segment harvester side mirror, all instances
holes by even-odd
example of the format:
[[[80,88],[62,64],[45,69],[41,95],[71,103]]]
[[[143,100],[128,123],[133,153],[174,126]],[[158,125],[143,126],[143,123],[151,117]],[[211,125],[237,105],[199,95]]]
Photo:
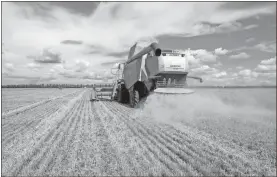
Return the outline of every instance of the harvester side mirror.
[[[200,77],[200,83],[204,82],[203,81],[202,77],[201,79]]]

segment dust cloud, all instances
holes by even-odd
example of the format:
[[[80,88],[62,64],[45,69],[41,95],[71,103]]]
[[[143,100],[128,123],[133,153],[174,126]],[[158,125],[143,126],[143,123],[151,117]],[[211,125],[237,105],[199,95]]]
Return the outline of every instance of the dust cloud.
[[[154,93],[148,97],[144,103],[142,103],[136,113],[140,117],[149,117],[152,119],[159,121],[164,121],[170,123],[181,121],[188,121],[190,122],[196,120],[218,118],[222,119],[226,118],[235,117],[252,120],[257,119],[262,119],[265,117],[270,117],[275,119],[276,115],[276,95],[275,90],[271,91],[257,90],[237,90],[225,89],[227,90],[219,89],[209,90],[196,90],[196,93],[185,95],[163,95]]]

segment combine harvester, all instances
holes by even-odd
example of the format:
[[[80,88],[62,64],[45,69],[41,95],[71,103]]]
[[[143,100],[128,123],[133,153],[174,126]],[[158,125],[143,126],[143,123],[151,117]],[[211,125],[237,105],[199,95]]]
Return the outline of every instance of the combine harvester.
[[[125,63],[119,63],[117,68],[113,68],[111,73],[117,76],[113,84],[102,84],[94,86],[95,95],[91,94],[91,101],[96,101],[105,99],[112,100],[122,103],[130,104],[131,107],[135,107],[141,99],[147,97],[150,93],[169,94],[189,94],[195,92],[192,90],[187,88],[187,78],[199,79],[202,83],[202,78],[198,77],[188,76],[188,61],[184,53],[176,50],[162,50],[159,48],[157,43],[153,43],[143,49],[135,54],[137,43],[130,48],[128,59]],[[116,70],[116,72],[112,71]]]

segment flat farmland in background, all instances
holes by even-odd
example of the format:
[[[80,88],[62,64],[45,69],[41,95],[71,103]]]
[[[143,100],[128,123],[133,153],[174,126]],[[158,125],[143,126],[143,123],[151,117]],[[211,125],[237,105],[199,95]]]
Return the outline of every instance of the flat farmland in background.
[[[52,90],[36,89],[29,91],[22,89],[14,89],[13,92],[17,94],[20,101],[31,97],[20,96],[34,93],[32,99],[40,102],[25,104],[20,108],[13,109],[2,115],[2,176],[43,176],[47,175],[58,176],[187,176],[229,176],[239,175],[272,176],[276,174],[276,100],[276,90],[215,90],[196,90],[196,93],[189,96],[166,96],[153,94],[142,103],[139,108],[133,109],[125,105],[109,101],[89,102],[92,89],[74,89]],[[6,104],[12,102],[8,98],[13,98],[11,91],[6,92],[6,102],[2,102],[2,107]],[[49,99],[48,94],[53,93]]]
[[[63,89],[61,90],[57,88],[7,88],[3,88],[2,91],[2,113],[4,113],[11,110],[32,104],[46,99],[50,99],[55,97],[64,95],[70,93],[72,93],[79,89],[71,88]]]

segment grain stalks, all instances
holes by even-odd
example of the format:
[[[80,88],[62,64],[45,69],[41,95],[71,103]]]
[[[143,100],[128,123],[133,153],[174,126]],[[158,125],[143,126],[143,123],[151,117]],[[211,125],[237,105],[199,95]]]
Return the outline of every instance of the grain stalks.
[[[89,102],[90,90],[80,90],[75,92],[40,102],[34,105],[30,105],[20,110],[16,110],[19,114],[6,114],[2,122],[2,175],[7,176],[129,176],[203,176],[211,176],[218,175],[222,176],[247,175],[271,175],[276,169],[265,165],[250,152],[246,149],[241,149],[235,144],[229,146],[220,138],[186,125],[180,127],[156,122],[146,117],[139,117],[134,114],[135,110],[114,102]]]

